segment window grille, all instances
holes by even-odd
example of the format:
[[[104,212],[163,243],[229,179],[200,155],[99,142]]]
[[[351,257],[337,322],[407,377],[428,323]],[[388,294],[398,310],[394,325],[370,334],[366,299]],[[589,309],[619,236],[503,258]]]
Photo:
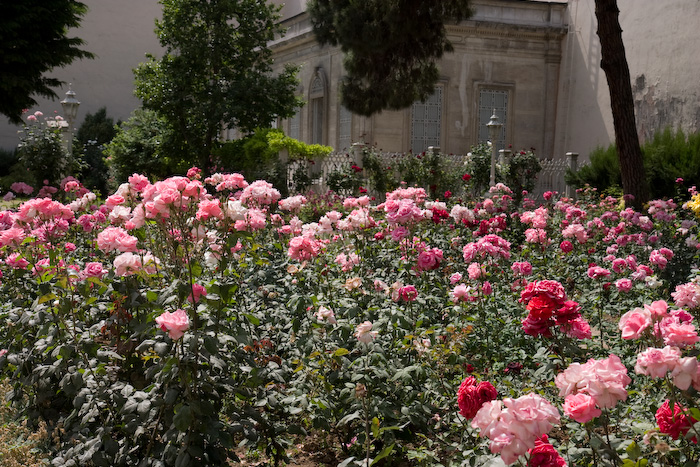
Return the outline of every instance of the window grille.
[[[336,150],[340,151],[345,150],[349,150],[351,145],[352,113],[348,109],[341,105],[340,105],[338,125],[338,145]]]
[[[412,107],[411,116],[411,149],[414,154],[424,152],[431,146],[440,146],[442,106],[442,87],[437,87],[432,95],[424,102],[415,102]]]
[[[501,131],[497,141],[493,142],[500,149],[505,148],[508,111],[508,101],[509,93],[507,90],[481,89],[479,96],[479,122],[478,133],[480,142],[485,142],[490,139],[488,127],[486,126],[494,112],[502,125]]]
[[[288,135],[292,138],[299,140],[300,138],[300,131],[301,109],[296,114],[289,119],[289,131]]]

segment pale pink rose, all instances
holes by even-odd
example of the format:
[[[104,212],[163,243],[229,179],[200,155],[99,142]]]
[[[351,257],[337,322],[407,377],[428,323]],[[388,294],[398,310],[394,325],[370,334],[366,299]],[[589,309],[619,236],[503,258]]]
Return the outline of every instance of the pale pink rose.
[[[5,260],[6,264],[13,269],[25,269],[29,266],[29,262],[18,253],[11,253]]]
[[[678,316],[667,316],[662,319],[658,326],[665,344],[667,345],[683,347],[693,345],[700,340],[694,325],[680,320]]]
[[[638,354],[635,369],[636,373],[650,376],[653,378],[662,378],[676,366],[681,356],[681,351],[675,347],[667,346],[662,349],[654,348],[650,348]]]
[[[5,246],[17,247],[21,244],[26,236],[25,230],[15,227],[13,227],[6,230],[0,231],[0,247]]]
[[[125,198],[122,196],[118,194],[114,194],[110,196],[109,196],[104,204],[111,208],[115,206],[123,204],[125,202]]]
[[[137,238],[128,234],[127,231],[119,227],[108,227],[98,234],[97,239],[97,245],[99,249],[105,252],[119,251],[122,252],[135,252],[137,249]]]
[[[322,245],[317,239],[309,236],[297,236],[289,240],[288,256],[293,259],[304,261],[312,259],[320,253]]]
[[[622,333],[621,337],[624,339],[638,339],[643,333],[652,323],[651,313],[645,308],[636,308],[629,311],[622,316],[619,321],[618,326]]]
[[[325,306],[320,306],[318,310],[316,311],[315,315],[319,321],[326,321],[330,324],[336,324],[337,322],[333,311]]]
[[[120,276],[128,276],[137,273],[142,267],[141,257],[138,255],[130,252],[126,252],[119,255],[114,259],[113,263],[115,270],[115,275]]]
[[[679,359],[672,371],[671,375],[674,385],[682,390],[687,390],[697,377],[700,368],[696,357],[684,357]]]
[[[484,272],[480,264],[476,262],[472,262],[468,267],[467,270],[469,278],[473,280],[479,279],[483,274]]]
[[[377,331],[372,331],[373,324],[369,321],[365,321],[357,326],[354,336],[361,342],[366,343],[370,343],[377,337],[378,333]]]
[[[453,285],[459,282],[462,278],[462,274],[458,272],[454,273],[450,276],[450,284]]]
[[[464,284],[460,284],[456,286],[450,293],[450,299],[455,303],[461,301],[465,301],[469,300],[470,296],[470,288]]]
[[[596,407],[595,399],[589,395],[584,393],[579,393],[575,394],[570,394],[566,396],[563,408],[565,414],[574,420],[580,423],[585,423],[601,415],[602,411]]]
[[[188,317],[184,310],[178,308],[174,313],[165,312],[156,318],[156,322],[164,332],[168,332],[170,339],[177,340],[183,336],[185,331],[189,329],[190,322]]]
[[[676,286],[675,291],[671,294],[677,307],[692,309],[698,307],[700,304],[700,287],[695,283],[691,282],[689,283],[683,284]]]

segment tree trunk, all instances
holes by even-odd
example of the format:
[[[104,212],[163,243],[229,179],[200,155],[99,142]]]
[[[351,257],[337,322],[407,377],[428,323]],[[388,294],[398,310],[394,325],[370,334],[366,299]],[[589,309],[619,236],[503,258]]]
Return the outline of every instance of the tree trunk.
[[[598,23],[597,35],[599,36],[601,47],[601,67],[605,73],[609,89],[614,126],[615,141],[619,158],[621,175],[624,194],[634,196],[633,200],[626,203],[632,205],[635,209],[640,210],[648,199],[648,194],[641,150],[635,120],[633,96],[631,86],[631,79],[622,38],[622,31],[619,21],[619,11],[616,0],[595,0],[595,12]]]

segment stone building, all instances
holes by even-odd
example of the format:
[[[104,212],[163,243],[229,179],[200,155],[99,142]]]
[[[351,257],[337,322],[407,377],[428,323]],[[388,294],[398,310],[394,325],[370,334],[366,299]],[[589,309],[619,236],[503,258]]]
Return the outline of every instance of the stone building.
[[[473,0],[475,16],[448,29],[456,50],[439,61],[441,79],[435,93],[428,101],[399,112],[386,111],[369,118],[352,115],[338,104],[338,83],[343,73],[341,52],[333,47],[322,47],[315,41],[305,9],[306,0],[273,0],[282,6],[283,21],[289,33],[272,44],[279,67],[287,61],[301,65],[299,94],[308,102],[294,118],[277,122],[289,134],[309,142],[322,142],[341,150],[356,141],[364,141],[387,151],[421,151],[430,146],[440,146],[444,152],[462,153],[486,137],[484,125],[494,110],[505,125],[499,143],[517,149],[534,147],[541,157],[560,157],[568,151],[579,152],[583,161],[592,149],[615,140],[606,79],[600,67],[600,46],[595,30],[594,0]],[[635,96],[638,131],[643,141],[667,126],[688,131],[700,131],[700,60],[695,49],[700,40],[700,0],[619,0],[620,17]],[[133,94],[133,69],[149,52],[157,56],[161,50],[154,32],[154,19],[161,13],[158,0],[84,0],[89,9],[79,29],[72,32],[86,41],[86,49],[96,53],[98,59],[78,61],[51,74],[71,84],[81,102],[77,124],[89,113],[105,105],[109,116],[124,120],[140,104]],[[18,127],[0,123],[0,148],[16,147]],[[58,101],[41,100],[37,108],[48,114],[62,109]],[[68,87],[56,91],[61,99]]]
[[[486,124],[494,111],[503,125],[499,142],[500,147],[511,144],[518,149],[534,147],[544,154],[553,155],[562,57],[567,30],[566,3],[548,3],[531,1],[475,0],[474,4],[475,14],[470,20],[448,26],[448,36],[455,49],[453,53],[446,54],[439,64],[441,77],[433,95],[425,102],[417,102],[410,108],[399,111],[384,111],[369,118],[353,115],[339,103],[339,84],[344,72],[342,64],[343,54],[337,47],[319,46],[314,37],[309,16],[302,8],[293,9],[288,1],[284,11],[287,34],[272,45],[277,64],[294,63],[301,66],[299,93],[307,103],[294,118],[280,122],[281,127],[287,134],[305,141],[330,145],[339,150],[349,147],[351,142],[361,141],[392,152],[423,152],[430,146],[440,146],[444,152],[459,153],[468,152],[470,146],[488,139]]]

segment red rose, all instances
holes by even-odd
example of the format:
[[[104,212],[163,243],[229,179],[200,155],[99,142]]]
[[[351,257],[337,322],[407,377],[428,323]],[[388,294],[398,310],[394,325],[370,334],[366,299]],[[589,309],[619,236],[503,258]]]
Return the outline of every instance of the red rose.
[[[678,404],[674,404],[674,410],[671,410],[670,401],[667,399],[657,411],[656,414],[656,418],[660,432],[670,435],[673,439],[677,439],[682,435],[684,437],[696,420],[690,416],[690,420],[683,412],[685,411]],[[694,437],[690,440],[697,444],[697,437]]]
[[[529,456],[528,467],[566,467],[566,462],[549,442],[546,434],[543,434],[542,437],[535,440],[535,447],[528,451]]]

